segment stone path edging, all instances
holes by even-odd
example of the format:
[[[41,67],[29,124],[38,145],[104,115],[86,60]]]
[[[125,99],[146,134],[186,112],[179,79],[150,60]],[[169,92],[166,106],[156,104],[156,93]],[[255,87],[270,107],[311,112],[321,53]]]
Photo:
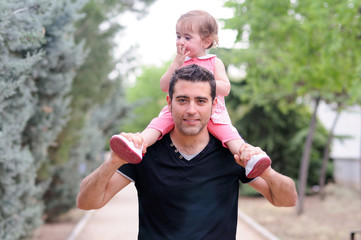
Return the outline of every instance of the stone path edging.
[[[95,210],[88,210],[76,225],[69,236],[68,236],[67,240],[75,240],[79,234],[83,229],[86,225],[87,223],[90,219],[94,211]]]
[[[244,213],[240,211],[238,211],[238,217],[248,224],[250,226],[268,240],[280,240],[279,238],[272,234],[272,233],[262,226],[257,222],[250,217]]]

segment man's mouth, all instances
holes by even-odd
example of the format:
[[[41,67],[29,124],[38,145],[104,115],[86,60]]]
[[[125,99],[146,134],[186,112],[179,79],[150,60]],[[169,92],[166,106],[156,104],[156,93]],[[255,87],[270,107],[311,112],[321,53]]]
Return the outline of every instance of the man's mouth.
[[[189,124],[194,124],[199,122],[199,119],[185,119],[183,120]]]

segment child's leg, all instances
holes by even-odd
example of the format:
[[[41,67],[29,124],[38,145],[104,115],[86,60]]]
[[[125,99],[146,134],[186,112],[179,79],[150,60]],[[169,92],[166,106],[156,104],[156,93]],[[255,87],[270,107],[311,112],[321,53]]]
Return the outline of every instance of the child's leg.
[[[230,140],[224,143],[225,146],[230,150],[233,155],[237,154],[240,155],[240,149],[245,142],[240,136],[238,139],[236,139]]]
[[[153,145],[157,140],[161,139],[164,135],[168,133],[174,128],[174,124],[173,119],[169,110],[164,108],[157,118],[154,118],[147,127],[141,134],[143,138],[145,143],[149,146]]]
[[[223,146],[227,146],[234,156],[236,154],[240,155],[240,150],[242,146],[245,142],[240,136],[237,131],[232,125],[224,124],[214,124],[211,119],[208,124],[208,128],[209,132],[222,142]],[[245,167],[246,173],[247,178],[253,178],[258,176],[262,174],[265,169],[269,167],[271,163],[271,159],[265,154],[256,154],[251,157],[247,163]]]
[[[216,124],[211,120],[210,120],[207,126],[210,133],[222,142],[223,146],[229,148],[233,155],[236,154],[240,154],[240,149],[243,144],[245,144],[245,142],[241,137],[238,132],[236,128],[231,125],[225,124]]]
[[[145,144],[147,144],[147,146],[151,146],[152,145],[161,137],[162,133],[158,130],[153,128],[150,128],[149,125],[146,129],[145,128],[141,134],[141,135],[143,138]]]
[[[148,147],[152,145],[165,134],[171,131],[174,127],[174,123],[172,119],[171,114],[168,110],[163,109],[161,113],[158,117],[153,119],[146,129],[141,133],[143,139],[143,143]],[[121,157],[126,161],[130,163],[139,163],[142,159],[142,150],[143,146],[140,148],[136,148],[133,143],[129,141],[121,135],[114,135],[110,140],[110,147],[117,155]]]

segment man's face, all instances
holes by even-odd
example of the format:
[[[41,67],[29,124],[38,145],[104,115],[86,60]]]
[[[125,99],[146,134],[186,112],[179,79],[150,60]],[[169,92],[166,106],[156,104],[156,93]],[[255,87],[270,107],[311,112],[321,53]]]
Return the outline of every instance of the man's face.
[[[207,131],[206,127],[212,113],[212,110],[216,102],[216,100],[212,102],[210,84],[207,82],[193,82],[182,80],[178,80],[174,87],[173,99],[171,101],[169,96],[167,96],[168,105],[170,110],[172,114],[173,120],[175,124],[175,130],[182,134],[194,136],[203,131]]]

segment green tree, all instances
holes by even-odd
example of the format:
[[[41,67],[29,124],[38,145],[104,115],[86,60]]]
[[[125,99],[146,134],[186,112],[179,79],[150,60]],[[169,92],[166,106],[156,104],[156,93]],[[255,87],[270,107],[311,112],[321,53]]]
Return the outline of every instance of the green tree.
[[[140,132],[145,129],[153,118],[157,117],[163,107],[167,105],[166,98],[166,93],[162,92],[160,88],[159,82],[161,77],[166,71],[170,63],[166,63],[163,67],[147,66],[143,67],[141,75],[137,77],[136,81],[134,86],[128,88],[126,93],[127,99],[130,103],[136,104],[136,107],[133,109],[132,114],[133,116],[129,119],[127,124],[122,128],[122,131],[136,132]]]
[[[308,124],[311,114],[308,107],[302,104],[292,106],[285,112],[280,109],[277,103],[266,106],[262,106],[250,105],[248,100],[242,100],[240,94],[245,87],[241,85],[245,82],[238,83],[232,82],[232,89],[231,93],[227,98],[227,106],[234,125],[245,140],[250,144],[261,147],[264,150],[272,157],[272,167],[281,173],[286,175],[294,179],[298,179],[298,172],[301,158],[297,157],[302,155],[302,146],[307,136],[308,128]],[[318,171],[321,165],[320,157],[322,159],[323,150],[327,140],[327,130],[319,123],[315,133],[315,140],[312,148],[312,152],[310,162],[310,174],[309,185],[312,186],[318,184]],[[332,170],[324,173],[330,178],[332,175]]]
[[[117,133],[125,118],[130,107],[124,96],[123,89],[123,81],[127,76],[119,74],[114,79],[108,76],[117,66],[122,68],[122,72],[131,72],[131,62],[135,60],[131,48],[119,59],[115,59],[113,53],[115,47],[114,36],[124,29],[115,19],[120,15],[130,11],[140,17],[144,15],[146,9],[154,0],[139,0],[103,1],[89,0],[83,10],[86,17],[77,22],[76,41],[80,43],[82,39],[86,39],[85,47],[88,53],[84,63],[77,73],[70,94],[72,98],[70,105],[72,110],[69,116],[69,122],[58,137],[55,145],[51,147],[51,164],[55,166],[53,171],[44,173],[51,176],[51,184],[43,198],[46,204],[46,214],[48,222],[54,220],[61,214],[75,206],[75,201],[81,179],[96,167],[103,159],[103,152],[111,135]]]
[[[33,70],[32,74],[36,81],[38,92],[38,102],[36,107],[34,116],[30,120],[24,133],[27,138],[26,140],[31,147],[32,152],[38,162],[39,169],[37,178],[37,182],[42,185],[43,191],[46,197],[46,189],[55,187],[51,183],[53,177],[60,171],[51,159],[48,149],[58,145],[56,141],[59,134],[68,123],[71,110],[71,99],[70,95],[77,69],[83,64],[86,54],[84,47],[84,41],[75,42],[76,23],[85,16],[81,12],[87,0],[80,0],[76,1],[64,0],[54,3],[55,9],[49,13],[51,17],[44,18],[45,37],[46,43],[41,47],[46,53],[46,55]],[[49,209],[45,198],[45,210]]]
[[[339,0],[323,1],[268,1],[264,0],[256,1],[226,1],[226,6],[235,9],[234,17],[226,20],[225,28],[238,30],[237,41],[245,41],[249,43],[249,48],[240,51],[243,57],[241,61],[246,64],[247,68],[248,93],[252,96],[252,102],[264,106],[276,100],[281,109],[286,109],[289,104],[297,104],[300,99],[310,104],[314,102],[314,108],[310,123],[309,132],[304,146],[299,177],[299,195],[298,214],[303,212],[303,201],[308,175],[309,161],[316,122],[317,107],[320,101],[334,102],[341,96],[352,100],[354,92],[353,88],[360,80],[360,50],[360,30],[359,11],[360,1],[343,1]]]
[[[40,190],[35,186],[36,168],[34,164],[35,160],[32,156],[28,146],[22,146],[22,133],[24,130],[27,122],[33,114],[33,109],[36,99],[33,97],[35,84],[31,79],[31,69],[40,59],[42,55],[40,52],[27,52],[29,48],[38,48],[43,40],[42,30],[42,26],[38,19],[40,13],[35,10],[35,5],[20,5],[20,1],[8,3],[1,0],[0,5],[0,123],[0,204],[0,239],[18,239],[27,235],[28,231],[33,229],[41,224],[40,218],[42,213],[41,208],[34,199],[38,199]]]
[[[0,145],[1,152],[0,165],[1,181],[0,196],[2,204],[0,214],[0,239],[16,239],[29,238],[35,228],[41,224],[43,211],[42,196],[46,187],[46,181],[42,181],[37,175],[38,170],[48,159],[47,148],[53,143],[56,136],[67,121],[67,114],[69,110],[69,101],[67,95],[70,89],[76,67],[80,65],[83,57],[81,44],[74,44],[72,36],[72,24],[81,17],[77,11],[83,6],[81,1],[76,2],[64,0],[55,2],[41,1],[13,1],[9,3],[1,2],[0,40],[1,44],[1,97],[0,101],[1,111],[1,125],[0,130],[2,135]],[[62,15],[62,11],[68,13]],[[76,57],[70,56],[75,53]]]

